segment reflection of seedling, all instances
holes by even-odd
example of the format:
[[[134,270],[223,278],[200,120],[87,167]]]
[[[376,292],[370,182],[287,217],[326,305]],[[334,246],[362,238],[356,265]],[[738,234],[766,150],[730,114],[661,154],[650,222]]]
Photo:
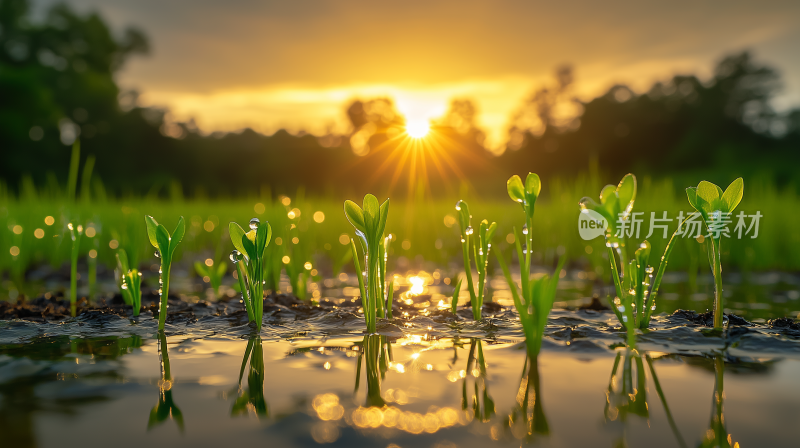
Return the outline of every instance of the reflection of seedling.
[[[231,261],[235,263],[243,299],[250,323],[255,323],[256,329],[260,332],[263,316],[263,303],[265,250],[272,238],[272,229],[268,222],[262,225],[257,218],[252,218],[249,224],[250,231],[246,232],[235,222],[229,223],[229,231],[231,240],[236,249],[230,255]]]
[[[629,416],[633,415],[648,419],[650,408],[647,399],[648,388],[643,356],[633,349],[628,348],[624,352],[617,352],[606,393],[606,402],[604,410],[605,423],[614,423],[621,426],[621,432],[614,446],[627,446],[625,438],[625,427]],[[668,421],[679,446],[685,448],[686,445],[675,423],[654,368],[653,361],[649,355],[644,355],[648,365],[657,394],[663,406]]]
[[[243,415],[247,415],[252,408],[258,417],[269,415],[268,406],[264,397],[264,386],[265,374],[262,343],[261,337],[257,336],[250,338],[243,358],[239,376],[239,385],[238,389],[239,395],[232,406],[231,413],[232,416]],[[249,369],[247,379],[248,388],[245,391],[242,387],[242,380],[244,373],[245,367],[249,363]]]
[[[142,274],[136,269],[131,269],[129,265],[126,250],[120,249],[116,255],[117,261],[117,268],[116,270],[120,292],[126,304],[132,307],[133,312],[133,316],[138,316],[141,308],[141,280]]]
[[[212,259],[208,258],[205,262],[195,261],[194,266],[196,271],[201,277],[208,278],[210,284],[216,296],[219,297],[219,289],[223,278],[227,270],[227,265],[224,263],[217,263]]]
[[[345,201],[345,214],[348,220],[355,228],[365,254],[366,282],[364,278],[358,258],[355,242],[351,239],[351,248],[362,299],[363,307],[368,333],[376,333],[376,317],[385,318],[380,272],[381,252],[379,248],[381,244],[389,209],[389,198],[380,206],[376,197],[368,193],[363,200],[363,209],[351,200]]]
[[[724,359],[722,354],[716,354],[714,363],[715,373],[715,384],[714,393],[712,396],[712,403],[713,409],[709,425],[709,429],[705,431],[704,438],[698,446],[702,448],[707,448],[716,447],[723,448],[738,447],[739,443],[733,441],[731,435],[726,428],[726,422],[724,416]]]
[[[384,378],[392,359],[391,346],[384,335],[370,334],[364,336],[359,353],[357,364],[357,371],[355,383],[355,392],[358,391],[360,383],[362,358],[364,359],[367,383],[366,406],[382,407],[386,405],[386,401],[382,398],[381,391],[381,383]]]
[[[81,225],[74,226],[73,223],[69,223],[68,227],[72,241],[70,263],[71,267],[70,274],[70,302],[71,314],[74,318],[76,314],[77,294],[77,265],[81,239],[83,232],[83,226]]]
[[[533,442],[537,435],[545,436],[549,434],[549,424],[543,406],[540,385],[540,376],[538,366],[538,357],[527,357],[516,397],[516,406],[502,422],[516,438],[523,438],[529,443]]]
[[[730,221],[730,216],[743,197],[743,178],[738,178],[731,183],[724,193],[720,187],[707,181],[700,182],[697,187],[686,188],[689,202],[701,215],[709,232],[708,255],[715,282],[714,328],[721,328],[723,323],[723,307],[721,253],[720,243],[724,228]]]
[[[667,244],[657,273],[654,278],[654,268],[648,264],[651,250],[651,244],[645,240],[638,247],[632,260],[628,262],[627,257],[625,232],[620,229],[620,221],[627,221],[632,211],[637,192],[637,183],[634,174],[627,174],[617,186],[608,185],[602,189],[599,204],[585,196],[580,202],[581,211],[591,210],[603,216],[608,224],[605,235],[605,242],[608,253],[608,260],[616,294],[612,308],[619,321],[627,331],[628,343],[632,347],[635,343],[635,328],[648,329],[651,315],[655,308],[657,292],[666,269],[676,236],[683,226],[682,222]]]
[[[518,291],[516,283],[512,279],[508,266],[498,251],[497,257],[508,284],[525,333],[529,356],[536,357],[540,351],[544,329],[554,302],[559,279],[564,260],[560,260],[552,278],[546,275],[536,279],[531,276],[532,221],[535,202],[541,189],[541,185],[538,175],[529,172],[524,187],[519,176],[512,176],[507,183],[508,193],[512,200],[521,204],[526,216],[526,222],[522,232],[525,237],[526,245],[524,251],[521,245],[522,235],[517,234],[515,241],[517,254],[521,267],[521,291]]]
[[[462,410],[467,410],[470,405],[467,389],[467,384],[470,372],[475,378],[471,404],[475,420],[483,422],[488,422],[494,416],[496,411],[494,402],[488,392],[486,364],[483,353],[481,340],[476,338],[471,340],[470,350],[465,371],[468,374],[464,376],[462,386]]]
[[[171,417],[176,423],[182,433],[184,429],[184,424],[181,410],[178,408],[173,399],[172,392],[173,381],[171,373],[166,337],[162,332],[159,336],[159,353],[161,364],[161,379],[159,382],[159,401],[155,407],[151,410],[148,422],[148,430],[155,426],[164,422]]]
[[[470,259],[470,244],[474,231],[470,224],[471,217],[467,203],[462,200],[456,204],[457,215],[461,234],[462,258],[463,258],[468,290],[470,295],[474,320],[480,320],[482,307],[484,299],[486,274],[488,263],[489,253],[491,249],[491,240],[497,228],[497,224],[493,221],[490,225],[487,220],[481,221],[477,238],[472,245],[472,250],[475,260],[475,266],[478,273],[478,289],[476,293],[472,278],[472,269]]]
[[[163,333],[167,314],[168,302],[168,296],[171,264],[175,249],[181,241],[185,233],[185,222],[183,217],[180,218],[176,227],[172,235],[151,216],[146,216],[147,231],[150,242],[156,249],[155,256],[161,259],[160,278],[160,286],[159,293],[160,297],[159,316],[159,332]]]

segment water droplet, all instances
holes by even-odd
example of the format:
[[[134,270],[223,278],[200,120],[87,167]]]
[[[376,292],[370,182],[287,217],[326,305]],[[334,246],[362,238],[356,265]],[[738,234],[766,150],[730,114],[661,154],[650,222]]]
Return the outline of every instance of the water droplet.
[[[624,316],[622,316],[622,321],[625,322],[629,321],[628,320],[627,316],[622,315]]]
[[[462,210],[461,209],[461,205],[462,201],[460,200],[456,203],[455,208],[458,211]]]
[[[631,295],[635,295],[636,293],[635,289],[632,288],[627,292]]]
[[[250,221],[249,226],[251,230],[255,230],[259,227],[260,223],[260,220],[257,218],[252,218]]]
[[[235,249],[230,253],[230,259],[233,263],[237,263],[237,262],[242,260],[243,258],[241,252]]]
[[[124,282],[121,286],[121,287],[123,290],[127,290],[128,288],[127,284],[125,283]]]
[[[161,258],[161,254],[159,250],[157,248],[154,254],[156,258]]]
[[[472,227],[470,226],[468,226],[465,231],[466,235],[472,235],[474,231]]]
[[[612,248],[619,248],[619,246],[620,246],[618,242],[613,242],[612,244]]]
[[[614,302],[615,305],[619,305],[621,302],[619,298],[617,297],[615,297]]]
[[[463,238],[461,238],[461,242],[464,243],[467,241]]]
[[[529,234],[528,233],[528,228],[526,223],[524,226],[523,224],[522,233],[525,235]]]
[[[646,273],[648,274],[652,274],[654,272],[654,268],[650,266],[648,266],[645,270]]]
[[[644,242],[640,244],[640,248],[643,248],[641,249],[647,248],[647,244]]]
[[[656,310],[656,306],[654,305],[651,307],[651,311],[655,311]]]
[[[617,308],[620,313],[621,311],[621,313],[625,311],[625,309],[624,305],[619,305]]]

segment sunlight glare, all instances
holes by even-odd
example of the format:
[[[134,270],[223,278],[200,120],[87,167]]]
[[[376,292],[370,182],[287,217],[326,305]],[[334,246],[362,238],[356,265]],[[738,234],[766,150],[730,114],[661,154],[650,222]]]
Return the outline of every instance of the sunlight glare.
[[[407,134],[413,138],[422,138],[426,136],[430,130],[430,126],[428,122],[424,120],[409,120],[406,124],[406,130]]]

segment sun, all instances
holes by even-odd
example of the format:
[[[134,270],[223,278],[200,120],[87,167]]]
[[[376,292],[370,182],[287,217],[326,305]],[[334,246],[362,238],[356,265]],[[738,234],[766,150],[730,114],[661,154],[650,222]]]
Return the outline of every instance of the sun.
[[[425,120],[409,120],[406,124],[406,132],[410,137],[415,138],[422,138],[426,136],[430,130],[429,122]]]

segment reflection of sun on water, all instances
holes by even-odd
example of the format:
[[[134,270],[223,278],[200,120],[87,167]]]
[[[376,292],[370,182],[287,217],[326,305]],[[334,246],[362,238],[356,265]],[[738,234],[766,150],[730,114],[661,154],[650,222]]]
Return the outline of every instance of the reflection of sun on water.
[[[425,137],[428,133],[430,129],[429,122],[422,120],[409,120],[406,124],[406,131],[409,136],[413,138],[421,138]]]
[[[408,278],[408,282],[409,282],[411,286],[409,292],[413,295],[419,295],[423,293],[425,284],[426,283],[424,278],[417,276],[413,276]]]

